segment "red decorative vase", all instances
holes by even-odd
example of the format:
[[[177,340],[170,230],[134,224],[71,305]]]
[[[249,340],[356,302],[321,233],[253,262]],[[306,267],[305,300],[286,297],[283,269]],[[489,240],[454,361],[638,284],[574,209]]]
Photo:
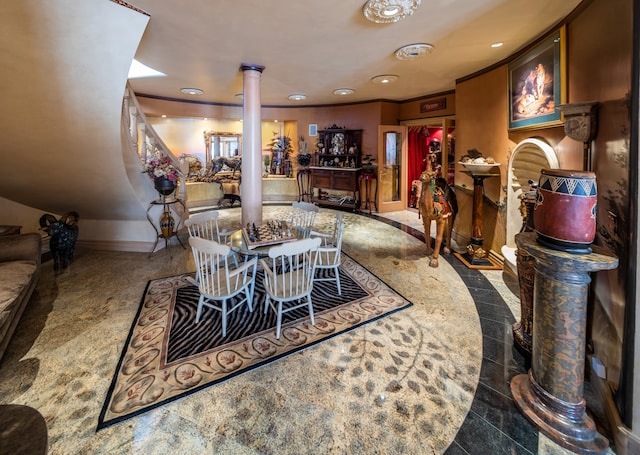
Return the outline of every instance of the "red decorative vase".
[[[597,192],[596,178],[595,173],[586,171],[555,169],[542,169],[538,187],[534,215],[534,224],[538,243],[553,249],[579,254],[586,254],[591,253],[590,245],[595,238],[596,226]]]

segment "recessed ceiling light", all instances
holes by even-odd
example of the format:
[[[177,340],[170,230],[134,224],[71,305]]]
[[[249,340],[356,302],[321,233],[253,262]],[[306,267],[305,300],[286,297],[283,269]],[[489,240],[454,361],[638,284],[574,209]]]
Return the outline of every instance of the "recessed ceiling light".
[[[391,74],[387,74],[389,75],[382,75],[376,76],[371,79],[373,83],[382,84],[389,84],[395,82],[399,77],[399,76]]]
[[[290,100],[297,101],[305,100],[307,98],[306,95],[302,94],[292,94],[288,96],[289,101]]]
[[[341,96],[344,96],[349,95],[354,93],[354,90],[349,88],[338,88],[340,89],[335,89],[333,92],[333,94]]]
[[[201,89],[197,88],[181,88],[180,90],[182,94],[197,95],[201,95],[205,92]]]
[[[395,53],[396,58],[403,60],[408,60],[418,58],[430,53],[434,46],[430,44],[426,43],[416,43],[404,46],[396,50]]]
[[[363,15],[369,20],[376,23],[391,23],[399,21],[412,14],[420,6],[421,0],[368,0],[363,7]]]
[[[503,46],[504,43],[502,42],[495,42],[491,44],[492,49],[493,48],[497,48]]]

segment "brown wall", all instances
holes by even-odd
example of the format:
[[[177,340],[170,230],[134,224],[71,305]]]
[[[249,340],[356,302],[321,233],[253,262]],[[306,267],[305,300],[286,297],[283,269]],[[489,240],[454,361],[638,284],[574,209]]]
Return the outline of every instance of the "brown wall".
[[[592,146],[599,193],[597,218],[598,230],[596,241],[620,258],[620,266],[616,271],[598,273],[595,277],[593,318],[589,336],[593,339],[596,355],[605,362],[610,382],[617,384],[620,367],[620,358],[625,297],[625,272],[630,259],[626,257],[629,234],[628,165],[630,121],[625,98],[631,89],[632,40],[632,0],[593,0],[589,6],[567,25],[567,103],[595,101],[600,103],[598,118],[598,134]],[[557,152],[562,169],[583,169],[583,144],[565,136],[563,126],[535,130],[508,132],[507,86],[508,80],[507,64],[484,74],[458,83],[456,87],[456,109],[457,159],[469,149],[476,148],[486,156],[493,156],[500,164],[500,179],[486,179],[485,186],[484,236],[486,246],[498,252],[504,242],[505,228],[502,204],[507,173],[506,165],[511,152],[517,143],[528,137],[544,138]],[[469,236],[471,227],[471,194],[463,189],[471,187],[472,181],[456,167],[456,186],[463,187],[457,192],[461,210],[456,222],[456,231],[463,236]],[[614,212],[617,225],[610,223],[609,211]]]

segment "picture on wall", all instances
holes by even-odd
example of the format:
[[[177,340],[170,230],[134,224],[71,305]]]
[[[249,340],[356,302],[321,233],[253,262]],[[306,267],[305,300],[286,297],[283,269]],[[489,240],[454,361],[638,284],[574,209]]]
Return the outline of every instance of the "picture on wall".
[[[565,78],[565,27],[555,32],[525,55],[514,61],[508,65],[509,79],[509,129],[530,129],[561,125],[561,112],[557,107],[565,102],[566,83]]]

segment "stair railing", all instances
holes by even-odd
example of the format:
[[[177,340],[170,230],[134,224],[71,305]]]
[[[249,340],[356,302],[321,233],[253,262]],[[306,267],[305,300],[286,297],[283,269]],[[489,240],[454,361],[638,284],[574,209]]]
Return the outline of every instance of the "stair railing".
[[[143,172],[145,165],[155,156],[166,157],[178,171],[179,175],[178,193],[178,197],[186,202],[185,165],[188,169],[188,164],[184,164],[177,158],[172,153],[156,132],[145,116],[131,87],[127,84],[123,100],[122,120],[124,128],[128,133],[132,150],[139,157],[141,165],[141,172]]]

